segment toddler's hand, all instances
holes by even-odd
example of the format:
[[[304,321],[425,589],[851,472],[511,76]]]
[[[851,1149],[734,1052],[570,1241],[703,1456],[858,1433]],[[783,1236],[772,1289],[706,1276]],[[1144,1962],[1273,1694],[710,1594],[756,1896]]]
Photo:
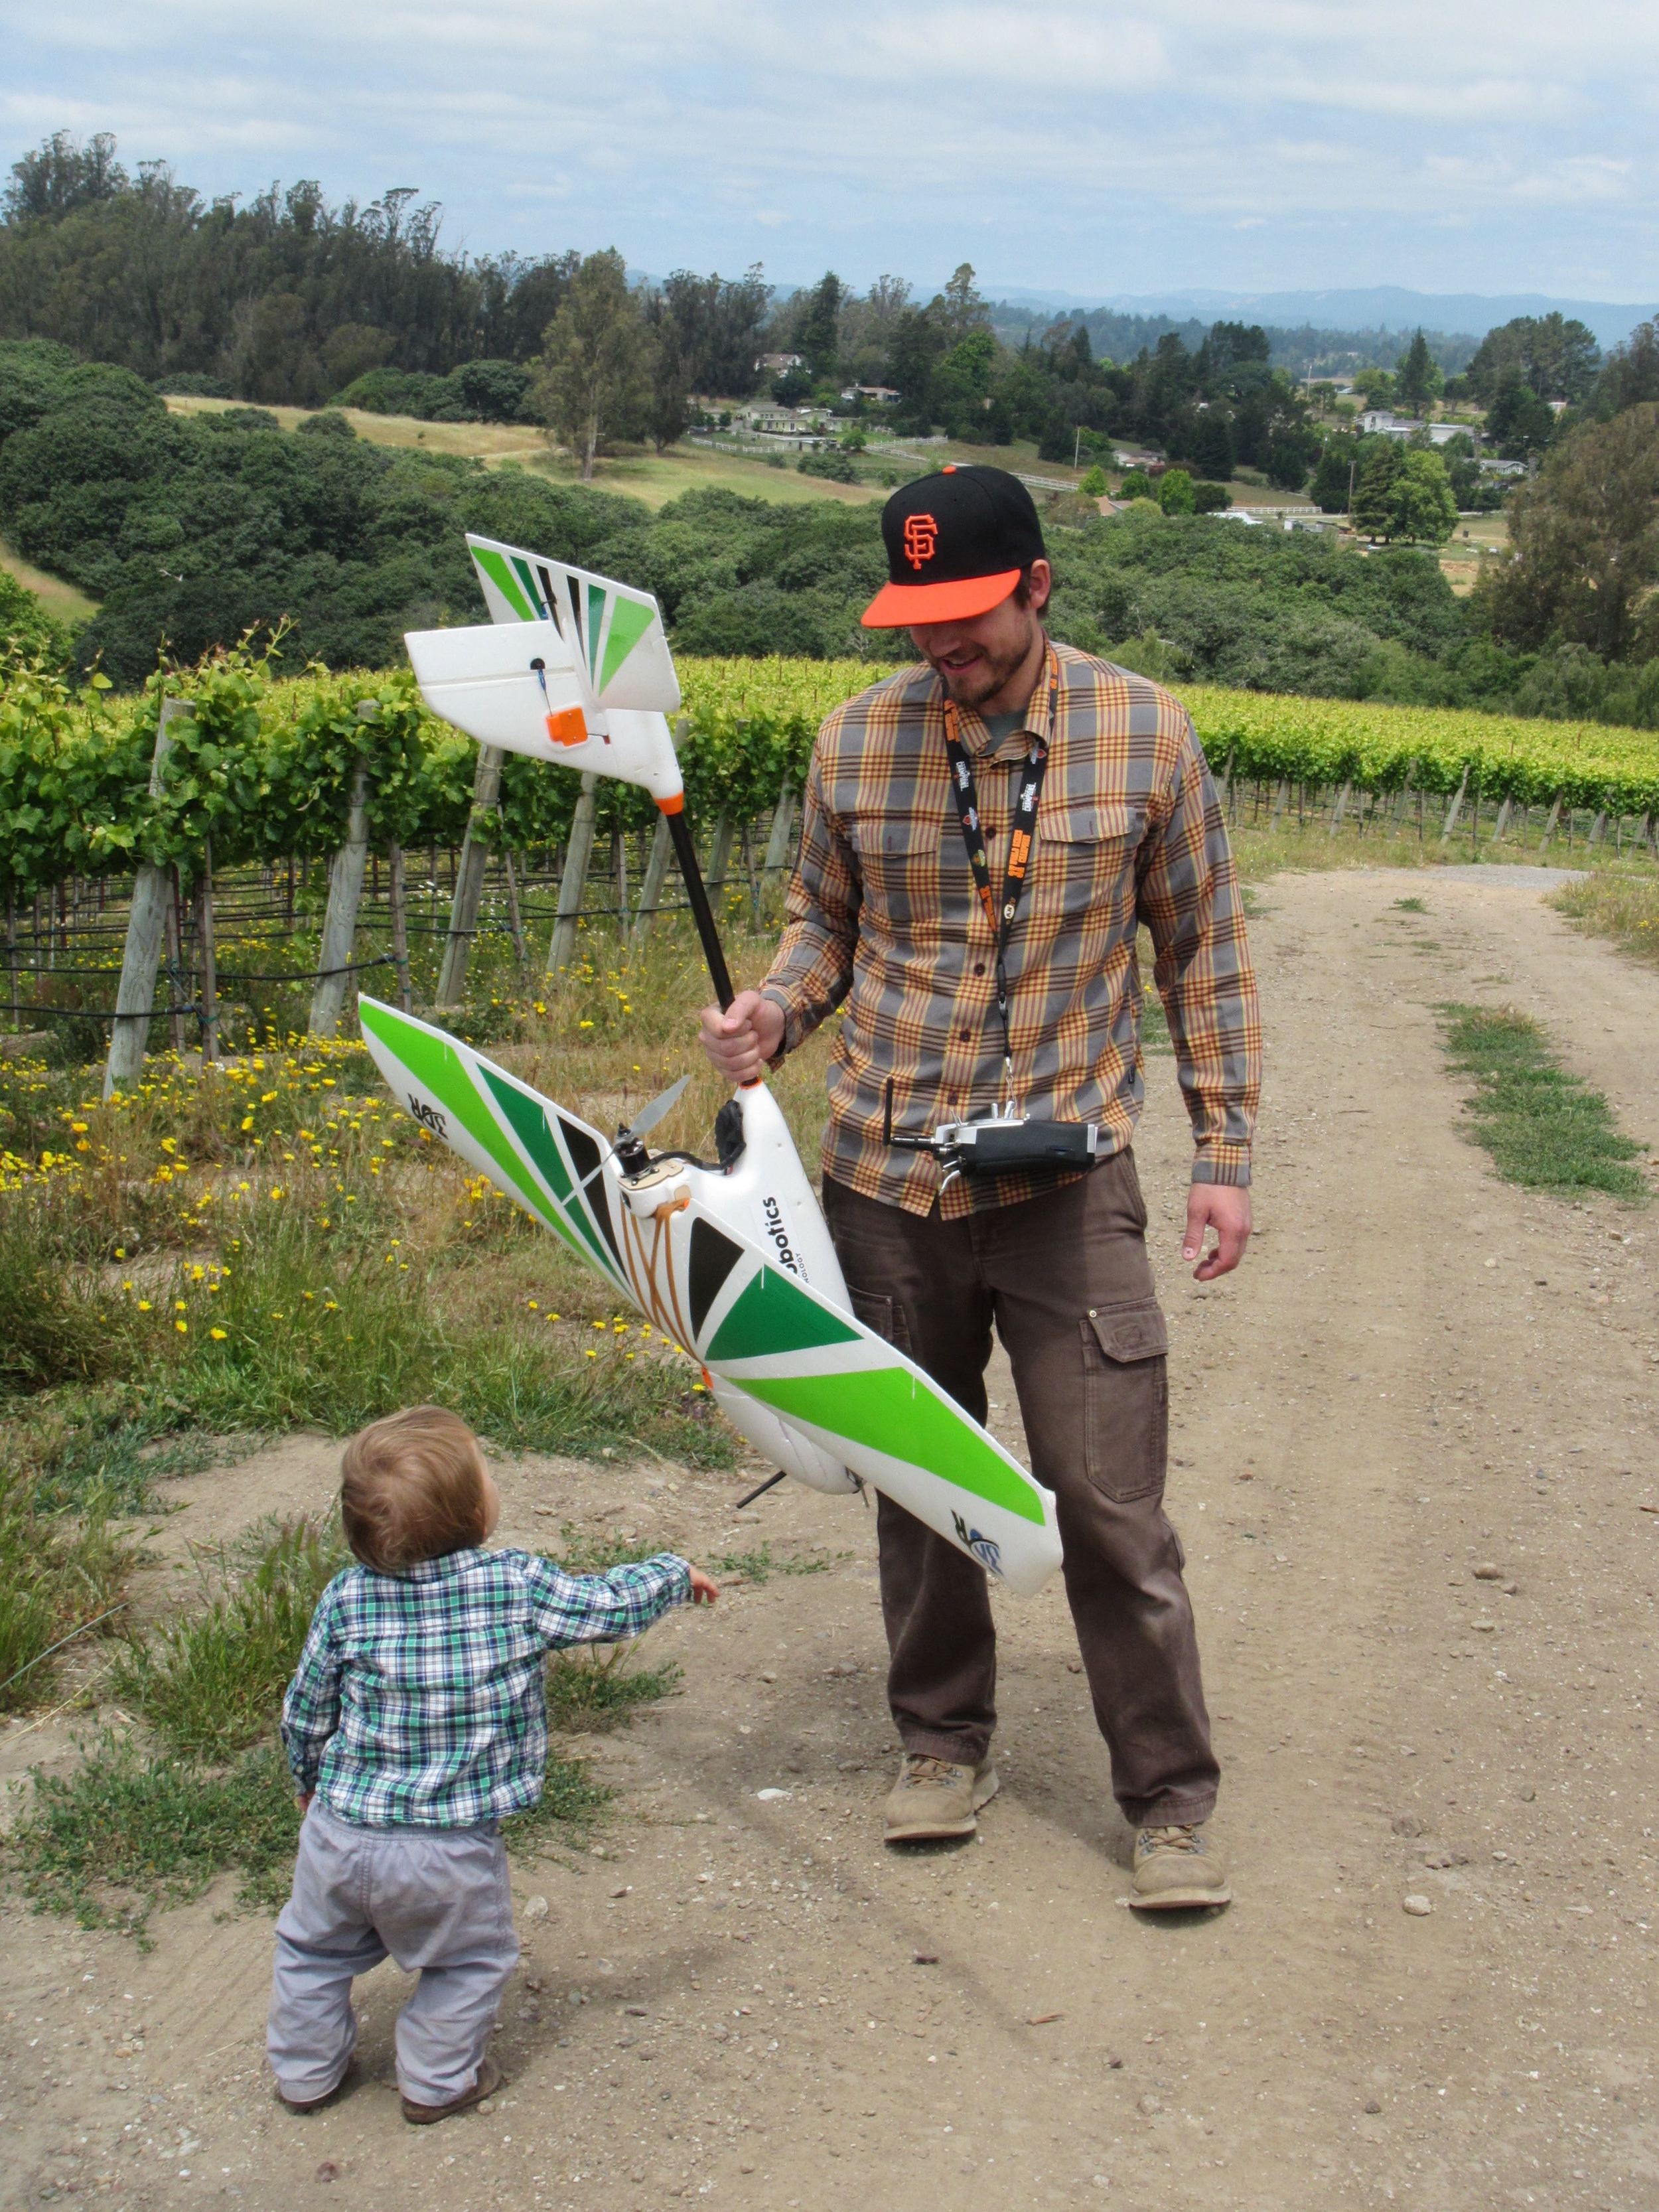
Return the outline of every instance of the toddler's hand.
[[[715,1604],[720,1595],[718,1584],[707,1574],[693,1565],[690,1570],[690,1577],[692,1601],[694,1604]]]
[[[308,1813],[313,1801],[314,1792],[307,1792],[300,1795],[298,1798],[299,1808],[303,1815]]]

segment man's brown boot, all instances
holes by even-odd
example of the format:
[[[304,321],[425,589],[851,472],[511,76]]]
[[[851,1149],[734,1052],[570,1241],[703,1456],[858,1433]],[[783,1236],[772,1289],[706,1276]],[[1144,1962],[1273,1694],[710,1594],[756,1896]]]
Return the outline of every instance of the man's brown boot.
[[[501,2072],[493,2061],[486,2058],[481,2064],[471,2087],[453,2100],[437,2106],[422,2106],[404,2096],[401,2102],[403,2118],[410,2124],[419,2125],[432,2124],[475,2108],[504,2085]]]
[[[1137,1909],[1152,1911],[1224,1905],[1231,1901],[1224,1865],[1208,1845],[1201,1824],[1175,1825],[1140,1829],[1136,1838],[1132,1893],[1126,1901]]]
[[[975,1767],[924,1754],[906,1753],[897,1781],[884,1805],[884,1842],[889,1843],[956,1838],[974,1833],[978,1810],[997,1794],[1000,1781],[988,1759]]]

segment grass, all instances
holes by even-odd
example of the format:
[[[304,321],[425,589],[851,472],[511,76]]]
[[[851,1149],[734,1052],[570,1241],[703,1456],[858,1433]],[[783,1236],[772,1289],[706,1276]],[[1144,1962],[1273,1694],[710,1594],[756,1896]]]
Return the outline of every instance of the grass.
[[[769,1541],[747,1552],[726,1553],[709,1559],[710,1572],[741,1579],[753,1585],[763,1585],[774,1576],[807,1576],[829,1571],[833,1562],[829,1557],[793,1554],[775,1555]]]
[[[1396,909],[1411,914],[1422,915],[1428,913],[1428,908],[1425,901],[1419,896],[1413,896],[1399,898],[1392,902]]]
[[[1489,1152],[1501,1176],[1527,1187],[1564,1194],[1595,1190],[1633,1201],[1650,1195],[1646,1178],[1632,1163],[1642,1156],[1642,1147],[1620,1133],[1606,1097],[1559,1065],[1540,1024],[1515,1011],[1452,1004],[1441,1007],[1449,1066],[1474,1078],[1475,1089],[1468,1110],[1475,1139]]]
[[[1659,963],[1659,876],[1650,873],[1638,876],[1606,872],[1563,887],[1553,898],[1556,908],[1593,933],[1609,938],[1625,952],[1649,963]]]
[[[76,625],[87,620],[98,611],[98,603],[85,595],[71,584],[33,566],[0,540],[0,564],[39,599],[46,612],[68,625]]]
[[[117,1927],[150,1948],[146,1922],[158,1905],[187,1902],[222,1870],[239,1869],[243,1877],[239,1901],[274,1908],[286,1893],[301,1819],[285,1760],[274,1746],[264,1745],[222,1771],[207,1771],[182,1760],[146,1758],[134,1741],[106,1733],[88,1747],[81,1765],[64,1776],[36,1772],[34,1803],[10,1842],[25,1893],[40,1909],[73,1917],[82,1928]]]
[[[127,1579],[137,1560],[138,1547],[112,1524],[106,1500],[94,1493],[85,1498],[78,1516],[43,1511],[35,1479],[26,1468],[0,1467],[0,1711],[27,1706],[42,1700],[52,1686],[56,1668],[54,1647],[89,1632],[110,1633],[109,1617],[122,1607]]]
[[[347,1555],[335,1534],[304,1520],[278,1528],[256,1552],[249,1568],[199,1611],[129,1642],[113,1672],[113,1696],[136,1709],[164,1748],[179,1758],[211,1764],[246,1748],[265,1733],[298,1661],[313,1609],[325,1586],[347,1562]]]
[[[550,1725],[569,1734],[578,1734],[606,1729],[624,1723],[636,1709],[669,1696],[680,1681],[683,1670],[673,1661],[653,1668],[639,1665],[637,1644],[614,1645],[602,1654],[578,1650],[550,1654],[546,1673],[546,1692]]]

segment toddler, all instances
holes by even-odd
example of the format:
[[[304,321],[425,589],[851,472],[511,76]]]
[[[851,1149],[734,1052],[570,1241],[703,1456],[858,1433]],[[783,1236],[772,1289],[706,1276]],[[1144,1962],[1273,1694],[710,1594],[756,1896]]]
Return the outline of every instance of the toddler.
[[[396,2026],[397,2064],[404,2119],[422,2125],[471,2108],[500,2086],[500,2072],[484,2054],[502,1989],[518,1955],[500,1820],[538,1802],[547,1747],[543,1660],[549,1649],[635,1637],[675,1604],[717,1599],[713,1580],[667,1553],[596,1576],[572,1577],[535,1553],[484,1547],[499,1519],[500,1497],[473,1432],[453,1413],[425,1406],[374,1422],[353,1438],[343,1456],[341,1506],[345,1537],[356,1559],[322,1594],[283,1711],[283,1736],[304,1811],[292,1896],[279,1917],[267,2047],[283,2104],[299,2112],[327,2104],[346,2081],[357,2035],[349,1985],[388,1955],[421,1977]]]

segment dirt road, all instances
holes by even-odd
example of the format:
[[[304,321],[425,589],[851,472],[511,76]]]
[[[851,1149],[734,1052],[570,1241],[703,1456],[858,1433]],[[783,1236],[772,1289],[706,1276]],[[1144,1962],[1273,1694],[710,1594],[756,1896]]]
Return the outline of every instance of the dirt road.
[[[970,1845],[884,1855],[876,1820],[893,1766],[869,1528],[860,1509],[788,1489],[733,1522],[729,1479],[539,1463],[504,1469],[509,1539],[620,1504],[622,1525],[708,1555],[768,1537],[830,1568],[769,1582],[657,1636],[686,1666],[685,1692],[599,1749],[619,1809],[598,1855],[520,1866],[523,1960],[497,2046],[513,2080],[494,2113],[417,2135],[399,2122],[389,2057],[401,1978],[386,1967],[363,1985],[365,2085],[332,2112],[301,2122],[274,2109],[259,2056],[270,1928],[213,1899],[158,1921],[153,1954],[5,1909],[3,2204],[78,2196],[135,2209],[228,2201],[262,2212],[341,2196],[372,2212],[541,2205],[628,2212],[698,2197],[738,2211],[1195,2203],[1222,2212],[1327,2212],[1327,2207],[1629,2209],[1659,2203],[1652,1892],[1659,1799],[1652,1735],[1659,1323],[1650,1212],[1530,1196],[1498,1183],[1462,1136],[1431,1008],[1447,997],[1518,1003],[1549,1024],[1570,1063],[1610,1091],[1629,1130],[1659,1151],[1659,981],[1571,931],[1526,884],[1349,872],[1273,881],[1255,927],[1271,1058],[1257,1186],[1261,1237],[1242,1275],[1200,1290],[1174,1264],[1187,1150],[1169,1063],[1155,1062],[1141,1159],[1174,1342],[1172,1513],[1187,1544],[1226,1782],[1218,1823],[1238,1900],[1224,1917],[1146,1923],[1121,1908],[1125,1853],[1059,1591],[1003,1603],[1002,1793]],[[304,1440],[190,1486],[177,1528],[216,1528],[328,1494],[334,1454]]]

